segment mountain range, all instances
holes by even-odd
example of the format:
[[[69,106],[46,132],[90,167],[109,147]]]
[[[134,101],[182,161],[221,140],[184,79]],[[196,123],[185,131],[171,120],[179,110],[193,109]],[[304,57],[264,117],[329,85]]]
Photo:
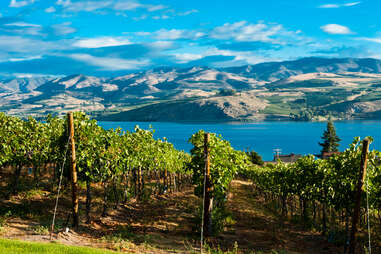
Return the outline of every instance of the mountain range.
[[[0,110],[9,114],[23,116],[29,115],[42,116],[48,113],[61,114],[73,110],[89,111],[95,118],[103,120],[134,121],[244,121],[267,120],[324,120],[329,116],[340,119],[378,119],[381,115],[381,60],[369,58],[362,59],[350,58],[323,58],[311,57],[293,61],[271,62],[228,68],[213,68],[198,66],[186,68],[162,67],[115,77],[96,77],[79,74],[61,77],[16,78],[0,80]]]

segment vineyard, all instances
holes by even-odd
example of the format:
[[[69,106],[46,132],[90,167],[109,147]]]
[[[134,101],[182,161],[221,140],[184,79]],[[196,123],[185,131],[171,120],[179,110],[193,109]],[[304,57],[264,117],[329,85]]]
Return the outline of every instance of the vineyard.
[[[172,213],[172,207],[178,212],[177,216],[160,231],[164,235],[174,231],[174,238],[182,234],[190,249],[178,251],[192,253],[200,251],[200,238],[203,222],[206,226],[204,251],[214,253],[228,252],[233,253],[275,253],[269,248],[247,244],[242,240],[229,235],[229,231],[237,229],[241,219],[250,219],[251,230],[259,226],[254,217],[241,216],[245,209],[234,202],[247,195],[251,207],[260,202],[262,210],[275,216],[280,224],[271,228],[274,241],[283,242],[275,235],[290,223],[315,236],[321,235],[330,250],[348,253],[351,240],[351,229],[356,217],[356,189],[362,176],[360,169],[364,160],[364,142],[358,138],[343,152],[325,159],[316,159],[312,156],[306,156],[290,164],[280,162],[263,166],[255,165],[250,159],[250,153],[234,150],[228,141],[215,134],[206,135],[202,130],[192,135],[188,141],[194,146],[190,153],[176,150],[166,139],[154,139],[154,129],[144,130],[137,126],[133,132],[116,129],[105,130],[83,113],[75,112],[73,116],[73,137],[70,131],[69,118],[47,117],[43,122],[30,118],[26,120],[0,113],[0,236],[15,218],[32,218],[40,224],[40,233],[58,238],[74,221],[74,232],[90,235],[94,238],[120,242],[133,238],[145,242],[162,214]],[[364,185],[358,199],[360,203],[358,231],[356,235],[356,253],[381,253],[381,152],[372,149],[366,155]],[[277,254],[284,250],[293,253],[331,253],[321,250],[292,252],[287,246],[278,243]],[[79,212],[71,204],[72,196],[79,195]],[[56,224],[50,229],[56,204],[58,208]],[[77,193],[71,193],[73,178],[79,178],[76,182]],[[36,207],[31,197],[37,192],[40,204]],[[242,188],[237,183],[244,183],[246,194],[235,196]],[[132,226],[138,220],[142,228],[138,230]],[[102,231],[106,227],[114,228],[110,231]],[[172,225],[183,225],[179,230]],[[73,164],[76,177],[72,172]],[[123,247],[117,250],[129,250]],[[107,224],[103,218],[108,218]]]

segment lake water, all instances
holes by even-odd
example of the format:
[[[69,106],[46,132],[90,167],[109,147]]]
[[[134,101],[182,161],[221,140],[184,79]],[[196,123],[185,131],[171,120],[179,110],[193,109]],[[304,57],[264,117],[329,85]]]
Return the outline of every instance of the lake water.
[[[244,123],[179,123],[157,122],[150,123],[146,122],[99,122],[99,125],[106,129],[120,127],[124,130],[133,131],[136,125],[144,129],[148,129],[150,124],[155,129],[154,138],[161,138],[166,137],[168,141],[174,144],[175,148],[189,152],[193,146],[187,142],[191,135],[201,129],[210,132],[221,134],[224,139],[228,140],[235,149],[244,150],[248,148],[254,150],[260,154],[264,160],[273,160],[273,150],[277,148],[281,149],[283,154],[295,153],[296,154],[318,154],[322,148],[317,144],[321,141],[321,137],[326,127],[326,122],[266,122]],[[334,123],[338,135],[341,139],[339,150],[342,151],[352,142],[354,137],[359,136],[364,139],[367,136],[372,136],[374,140],[369,149],[374,149],[381,150],[381,121],[343,121]]]

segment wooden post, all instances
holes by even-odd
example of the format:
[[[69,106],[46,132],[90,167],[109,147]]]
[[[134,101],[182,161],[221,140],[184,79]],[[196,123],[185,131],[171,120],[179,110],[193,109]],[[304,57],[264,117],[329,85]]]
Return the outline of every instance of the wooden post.
[[[212,217],[211,219],[212,213],[213,204],[212,191],[212,184],[210,176],[210,159],[209,140],[210,136],[209,133],[205,133],[204,138],[204,145],[205,167],[205,186],[204,207],[204,217],[203,230],[204,236],[205,238],[211,235],[212,231]]]
[[[79,222],[78,209],[78,202],[77,181],[76,160],[75,148],[74,131],[74,122],[73,113],[69,111],[68,115],[69,125],[69,132],[71,144],[71,170],[72,190],[72,205],[73,221],[73,225],[75,229],[78,229]]]
[[[356,236],[357,230],[357,226],[359,219],[361,200],[361,196],[365,175],[366,175],[367,161],[369,146],[369,140],[364,138],[363,142],[362,153],[361,157],[360,172],[355,194],[355,206],[353,215],[352,220],[352,226],[350,238],[349,253],[350,254],[354,254],[355,252]]]
[[[168,193],[168,173],[167,168],[165,168],[164,173],[164,187]]]

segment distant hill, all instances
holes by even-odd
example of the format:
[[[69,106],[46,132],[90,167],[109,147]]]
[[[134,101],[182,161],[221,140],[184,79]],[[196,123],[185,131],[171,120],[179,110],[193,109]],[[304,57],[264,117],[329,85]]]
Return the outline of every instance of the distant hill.
[[[326,58],[310,57],[292,61],[274,62],[260,63],[260,64],[237,67],[226,68],[226,71],[243,76],[265,81],[274,81],[301,74],[321,72],[326,73],[360,72],[365,73],[381,73],[381,60],[370,58],[364,58],[360,59],[352,58]]]
[[[107,120],[172,121],[247,121],[269,119],[316,120],[323,120],[329,115],[342,119],[378,119],[381,114],[381,61],[376,59],[334,58],[333,59],[312,57],[293,61],[271,62],[237,67],[221,68],[217,69],[197,66],[186,68],[162,67],[112,78],[87,76],[82,74],[77,74],[59,78],[31,78],[0,80],[0,110],[15,115],[45,115],[46,113],[61,114],[71,110],[82,110],[90,112],[98,118]]]

